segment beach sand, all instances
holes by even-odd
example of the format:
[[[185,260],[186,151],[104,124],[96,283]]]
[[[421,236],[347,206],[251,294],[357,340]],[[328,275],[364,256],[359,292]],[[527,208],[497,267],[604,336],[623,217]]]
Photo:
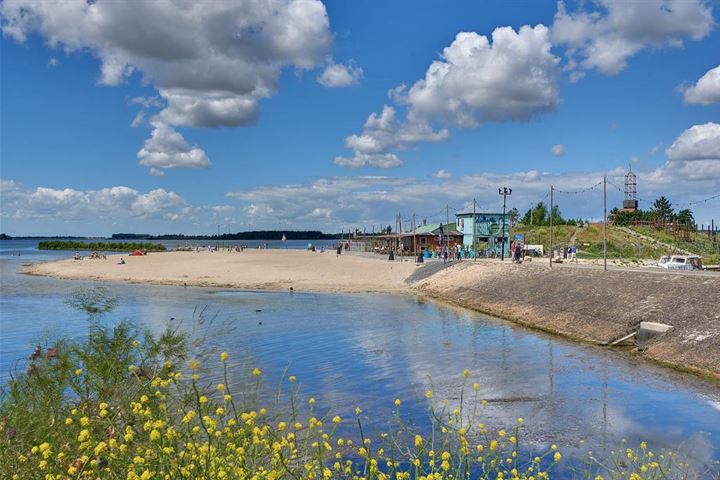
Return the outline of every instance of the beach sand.
[[[316,252],[293,250],[263,250],[249,249],[242,252],[175,252],[153,253],[140,257],[133,257],[126,255],[110,255],[105,259],[64,260],[28,265],[22,273],[61,278],[173,285],[204,286],[250,289],[275,290],[286,290],[291,287],[298,291],[331,292],[384,292],[393,293],[406,292],[410,289],[404,280],[418,268],[412,261],[387,261],[386,257],[373,258],[345,253],[338,256],[334,251]],[[127,264],[118,265],[121,256]]]

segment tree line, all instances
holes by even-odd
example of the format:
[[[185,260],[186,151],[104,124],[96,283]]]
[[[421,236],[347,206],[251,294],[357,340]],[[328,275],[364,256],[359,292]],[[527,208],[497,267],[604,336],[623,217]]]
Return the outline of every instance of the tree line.
[[[549,226],[552,217],[552,225],[576,225],[586,223],[580,218],[576,219],[570,218],[567,219],[563,218],[558,205],[554,205],[551,213],[549,208],[544,202],[540,201],[529,209],[526,212],[520,220],[521,223],[527,226]],[[510,211],[511,217],[519,215],[516,209]]]
[[[661,223],[663,224],[676,223],[692,227],[695,223],[693,212],[689,209],[682,209],[676,212],[671,203],[666,197],[662,196],[655,200],[650,209],[646,210],[639,209],[635,211],[626,211],[616,208],[612,209],[608,219],[617,225],[629,225],[637,221]]]
[[[148,243],[112,242],[90,242],[92,243],[73,241],[68,241],[53,240],[49,241],[41,241],[38,245],[38,250],[54,250],[99,251],[131,251],[135,250],[160,251],[165,251],[166,247],[162,244]]]

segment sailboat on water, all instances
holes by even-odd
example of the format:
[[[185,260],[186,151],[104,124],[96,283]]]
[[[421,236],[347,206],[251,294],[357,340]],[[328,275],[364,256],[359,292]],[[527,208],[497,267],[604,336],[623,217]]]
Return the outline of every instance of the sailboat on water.
[[[282,236],[282,241],[285,242],[287,241],[287,239],[284,233]]]

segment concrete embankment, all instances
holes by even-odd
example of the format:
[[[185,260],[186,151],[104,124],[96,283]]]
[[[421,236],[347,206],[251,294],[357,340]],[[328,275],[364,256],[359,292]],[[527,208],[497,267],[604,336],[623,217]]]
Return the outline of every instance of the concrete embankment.
[[[550,268],[546,265],[467,261],[441,270],[425,278],[411,276],[408,280],[419,293],[538,329],[597,344],[607,345],[637,330],[641,322],[656,322],[673,326],[668,332],[653,338],[637,350],[638,354],[669,366],[720,379],[720,276],[666,273],[646,271],[627,271],[564,267]]]

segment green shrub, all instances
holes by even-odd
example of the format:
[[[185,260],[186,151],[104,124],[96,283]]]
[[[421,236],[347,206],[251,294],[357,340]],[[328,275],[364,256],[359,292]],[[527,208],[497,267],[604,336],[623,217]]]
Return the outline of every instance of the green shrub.
[[[165,251],[166,247],[162,244],[150,243],[111,242],[83,242],[73,241],[47,240],[38,243],[38,250],[65,250],[88,251],[132,251],[136,250],[147,251]]]

